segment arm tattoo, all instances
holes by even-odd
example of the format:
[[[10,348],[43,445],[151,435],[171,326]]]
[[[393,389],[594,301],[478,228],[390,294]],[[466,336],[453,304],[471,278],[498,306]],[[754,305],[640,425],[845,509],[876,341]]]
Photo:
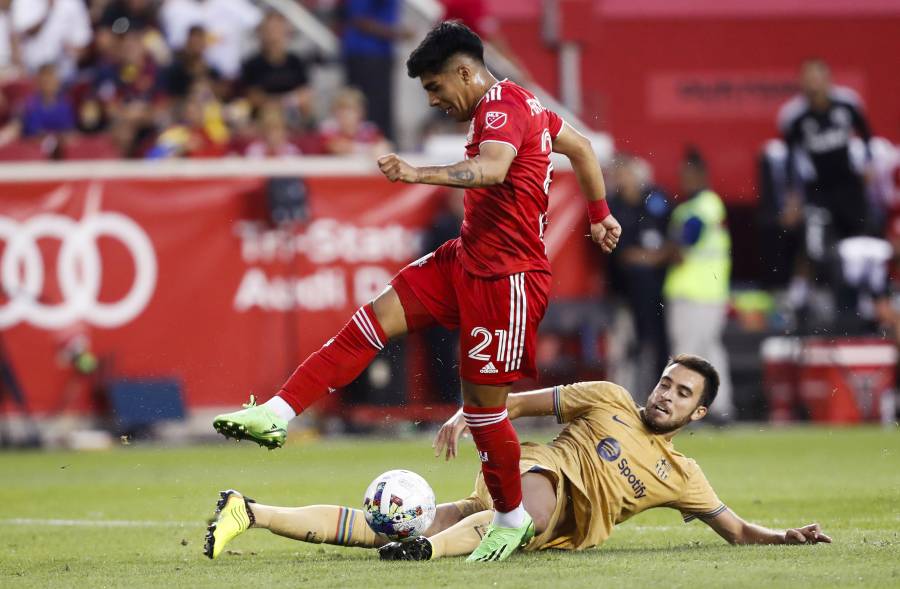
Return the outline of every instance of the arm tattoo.
[[[484,186],[484,174],[482,163],[475,159],[471,159],[447,166],[438,166],[419,168],[423,183],[467,188]]]
[[[473,171],[468,169],[464,169],[456,170],[451,169],[448,171],[448,175],[451,181],[455,181],[459,182],[464,185],[468,185],[475,179],[475,175]]]

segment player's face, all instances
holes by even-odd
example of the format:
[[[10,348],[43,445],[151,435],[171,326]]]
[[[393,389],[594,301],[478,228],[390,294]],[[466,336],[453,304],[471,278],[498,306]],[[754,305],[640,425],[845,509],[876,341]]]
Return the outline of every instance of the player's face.
[[[427,94],[429,106],[440,109],[455,120],[461,122],[471,119],[471,107],[468,103],[467,92],[470,71],[461,71],[457,68],[451,68],[440,73],[434,74],[423,74],[420,79],[421,83]]]
[[[666,368],[660,380],[650,395],[642,413],[645,424],[652,430],[658,433],[669,433],[705,416],[707,408],[699,405],[705,385],[704,376],[679,364],[673,364]]]
[[[801,85],[804,93],[809,100],[815,101],[827,96],[831,86],[830,73],[826,67],[822,65],[813,63],[814,64],[807,64],[803,69],[801,75]]]

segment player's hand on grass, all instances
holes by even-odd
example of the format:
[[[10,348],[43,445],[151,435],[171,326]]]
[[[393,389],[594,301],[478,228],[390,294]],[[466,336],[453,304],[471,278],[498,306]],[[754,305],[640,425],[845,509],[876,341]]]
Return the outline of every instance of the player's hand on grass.
[[[414,183],[418,181],[418,173],[417,169],[395,154],[391,153],[380,157],[377,161],[381,172],[392,182],[398,182]]]
[[[803,527],[785,530],[785,544],[814,544],[822,542],[827,543],[831,543],[831,538],[823,533],[819,524],[815,523]]]
[[[444,423],[434,439],[433,446],[435,450],[435,457],[439,457],[444,452],[446,461],[456,457],[458,452],[458,441],[463,432],[467,430],[467,426],[461,409]]]
[[[600,246],[605,253],[611,253],[616,247],[622,231],[619,222],[611,215],[609,215],[599,222],[591,224],[591,239]]]

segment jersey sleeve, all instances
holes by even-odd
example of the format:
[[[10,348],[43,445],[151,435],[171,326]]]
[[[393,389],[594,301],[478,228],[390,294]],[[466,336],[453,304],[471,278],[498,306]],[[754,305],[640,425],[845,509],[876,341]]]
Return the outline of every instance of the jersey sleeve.
[[[594,381],[592,382],[583,382],[553,387],[553,397],[554,413],[559,424],[568,423],[603,404],[622,405],[627,401],[633,404],[630,394],[623,388],[613,383],[602,381]]]
[[[564,119],[551,110],[547,109],[545,111],[548,118],[548,129],[554,139],[559,135],[565,123]]]
[[[691,461],[692,468],[680,497],[672,506],[680,511],[685,523],[690,522],[697,518],[704,519],[714,518],[728,508],[721,502],[700,468],[695,462]]]
[[[518,153],[526,136],[528,130],[530,114],[528,110],[514,98],[506,98],[502,100],[492,100],[486,103],[479,114],[476,128],[479,145],[490,142],[495,142],[509,145]]]

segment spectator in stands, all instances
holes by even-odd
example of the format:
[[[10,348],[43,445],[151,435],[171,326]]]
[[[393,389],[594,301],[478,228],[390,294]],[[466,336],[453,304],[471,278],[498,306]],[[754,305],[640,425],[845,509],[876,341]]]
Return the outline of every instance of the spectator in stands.
[[[14,27],[12,15],[12,0],[0,0],[0,82],[18,78],[21,73],[22,65],[19,44],[19,36]]]
[[[27,137],[32,137],[50,134],[63,134],[72,131],[75,127],[75,115],[73,107],[69,98],[64,91],[55,64],[46,64],[39,69],[36,82],[37,90],[26,102],[22,117],[22,134]]]
[[[681,181],[682,195],[687,198],[673,210],[668,232],[676,250],[675,260],[669,269],[664,284],[667,328],[672,354],[691,353],[703,355],[720,368],[721,380],[717,405],[711,412],[719,420],[734,420],[728,357],[722,342],[722,335],[726,322],[727,306],[730,294],[731,240],[726,224],[726,210],[720,197],[709,188],[706,164],[698,150],[690,148],[681,167]]]
[[[666,237],[669,218],[671,212],[668,198],[661,190],[651,184],[649,164],[639,158],[623,154],[617,156],[613,177],[615,188],[609,202],[612,212],[622,225],[622,238],[611,259],[617,280],[613,280],[629,310],[635,330],[635,340],[629,348],[628,356],[635,378],[636,390],[651,390],[657,375],[664,369],[669,357],[663,298],[663,284],[671,253]]]
[[[209,36],[208,40],[207,59],[226,79],[233,80],[239,75],[242,55],[242,45],[262,20],[263,12],[248,0],[164,0],[160,14],[164,32],[171,47],[176,50],[182,49],[186,43],[190,29],[195,26],[202,26]]]
[[[265,105],[259,112],[259,138],[248,145],[244,152],[247,157],[257,158],[270,157],[286,157],[300,155],[300,149],[290,140],[288,127],[285,118],[283,109],[279,103],[273,102]]]
[[[157,139],[155,144],[147,153],[147,157],[152,159],[178,157],[207,158],[225,155],[230,137],[229,131],[223,118],[223,109],[210,84],[206,81],[198,81],[192,87],[186,99],[179,104],[177,121],[161,133]]]
[[[393,118],[392,114],[394,45],[395,41],[408,37],[411,33],[400,24],[400,0],[346,0],[344,12],[346,18],[342,39],[342,46],[347,84],[360,89],[368,100],[371,119],[388,138],[394,138]]]
[[[141,31],[131,30],[116,36],[115,60],[103,64],[97,69],[93,83],[95,92],[110,120],[113,137],[123,154],[131,158],[139,155],[141,144],[153,135],[155,124],[155,110],[157,95],[157,65],[145,48]]]
[[[271,11],[265,17],[259,28],[260,50],[243,63],[240,79],[242,88],[255,110],[268,101],[276,99],[282,102],[289,112],[299,114],[301,120],[309,124],[313,118],[313,93],[309,85],[309,68],[307,62],[289,50],[290,33],[287,22],[281,14]]]
[[[216,68],[208,63],[205,56],[207,45],[207,33],[201,25],[193,25],[190,30],[186,41],[181,51],[176,54],[171,64],[163,72],[160,77],[160,81],[163,92],[170,96],[182,99],[187,96],[191,87],[198,81],[209,81],[221,100],[227,97],[227,89],[220,73]]]
[[[113,0],[106,4],[96,22],[96,44],[98,53],[106,58],[116,45],[114,36],[123,34],[129,31],[142,31],[143,39],[146,48],[158,64],[168,63],[170,56],[170,52],[167,44],[160,31],[158,16],[159,8],[155,0]]]
[[[366,99],[362,92],[354,88],[346,88],[339,92],[332,104],[332,117],[320,124],[320,141],[325,152],[334,155],[355,155],[359,154],[378,155],[390,151],[391,147],[378,128],[373,122],[366,120]]]
[[[35,72],[46,63],[56,63],[62,80],[69,80],[75,75],[78,61],[88,52],[93,35],[89,14],[83,0],[13,0],[13,13],[16,17],[16,26],[22,40],[20,48],[24,65],[31,72]]]

